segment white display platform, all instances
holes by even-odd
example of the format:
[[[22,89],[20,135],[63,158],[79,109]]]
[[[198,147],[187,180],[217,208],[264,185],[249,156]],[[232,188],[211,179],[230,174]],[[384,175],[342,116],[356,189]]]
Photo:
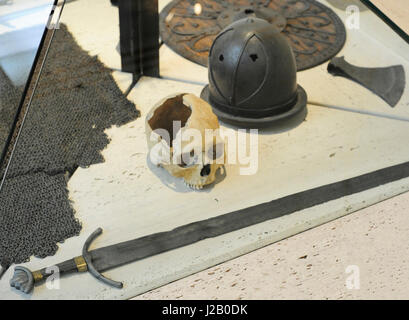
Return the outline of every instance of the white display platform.
[[[128,96],[141,112],[142,117],[126,125],[106,130],[111,142],[103,152],[105,162],[86,169],[78,169],[69,182],[68,188],[77,216],[83,224],[81,235],[67,240],[60,248],[55,256],[44,259],[34,259],[26,265],[32,270],[59,262],[79,254],[83,243],[90,233],[98,227],[104,228],[104,234],[94,242],[93,248],[104,246],[158,232],[170,230],[176,227],[251,206],[315,187],[342,180],[407,161],[409,153],[409,145],[404,142],[409,134],[409,126],[406,122],[379,118],[317,107],[309,106],[307,119],[291,131],[277,132],[271,131],[261,132],[259,139],[259,171],[253,176],[239,176],[238,166],[226,166],[226,177],[211,187],[202,191],[191,191],[179,180],[175,180],[162,169],[147,165],[147,149],[144,131],[144,116],[159,97],[182,91],[199,94],[202,87],[174,81],[146,78],[142,78]],[[60,290],[48,290],[45,286],[36,288],[34,294],[27,296],[10,289],[6,281],[0,281],[0,296],[10,298],[21,297],[35,299],[58,298],[92,299],[109,298],[128,298],[271,243],[409,190],[409,179],[405,179],[307,209],[214,238],[206,240],[116,269],[106,273],[111,278],[124,281],[125,288],[121,290],[109,288],[98,282],[88,273],[61,279]],[[11,268],[3,278],[8,279],[12,272]]]

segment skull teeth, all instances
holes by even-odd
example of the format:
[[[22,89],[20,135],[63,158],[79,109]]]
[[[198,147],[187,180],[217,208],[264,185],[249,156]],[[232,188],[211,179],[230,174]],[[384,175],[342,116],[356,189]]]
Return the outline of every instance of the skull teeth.
[[[185,181],[184,180],[184,184],[188,187],[195,190],[199,190],[203,189],[203,185],[200,185],[190,184]]]

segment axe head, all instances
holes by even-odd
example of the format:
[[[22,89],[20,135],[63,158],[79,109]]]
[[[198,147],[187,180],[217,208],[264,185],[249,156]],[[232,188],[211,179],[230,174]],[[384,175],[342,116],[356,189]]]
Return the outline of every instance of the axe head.
[[[336,57],[331,60],[328,66],[328,72],[335,76],[341,76],[347,78],[360,84],[380,97],[392,107],[395,107],[401,98],[405,89],[406,80],[403,65],[397,65],[389,67],[377,68],[365,68],[352,65],[345,61],[344,57]]]

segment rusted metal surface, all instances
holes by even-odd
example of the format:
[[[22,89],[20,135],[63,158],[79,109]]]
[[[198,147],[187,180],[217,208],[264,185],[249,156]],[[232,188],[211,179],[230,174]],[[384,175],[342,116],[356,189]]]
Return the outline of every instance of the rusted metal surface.
[[[340,18],[329,8],[313,0],[265,0],[261,1],[241,0],[174,0],[167,5],[160,14],[160,30],[162,40],[172,49],[184,57],[203,66],[207,66],[208,53],[212,43],[218,33],[231,23],[245,17],[257,17],[265,19],[282,32],[290,42],[296,58],[298,71],[310,68],[325,62],[337,54],[342,48],[345,42],[346,36],[345,28]]]

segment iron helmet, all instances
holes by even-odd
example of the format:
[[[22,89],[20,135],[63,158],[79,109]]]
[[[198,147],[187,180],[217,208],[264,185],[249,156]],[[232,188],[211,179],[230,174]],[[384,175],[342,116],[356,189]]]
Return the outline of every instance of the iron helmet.
[[[239,20],[226,27],[215,39],[209,53],[209,85],[203,89],[201,96],[211,104],[215,113],[222,121],[249,126],[261,126],[297,115],[306,109],[307,97],[303,88],[297,84],[296,77],[297,70],[295,58],[291,47],[284,36],[280,34],[279,30],[263,19],[253,17]]]

